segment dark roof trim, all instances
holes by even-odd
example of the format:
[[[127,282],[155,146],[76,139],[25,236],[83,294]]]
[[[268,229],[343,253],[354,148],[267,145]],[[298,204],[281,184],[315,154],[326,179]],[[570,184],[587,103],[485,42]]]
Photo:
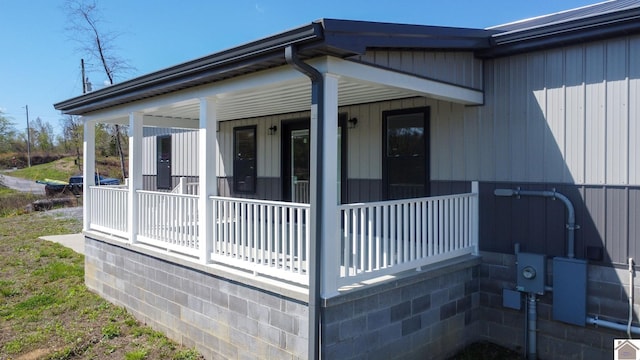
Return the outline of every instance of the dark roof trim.
[[[355,55],[363,54],[369,48],[397,48],[462,49],[471,51],[489,47],[489,35],[497,32],[486,30],[357,21],[323,19],[295,29],[155,72],[96,91],[54,104],[55,109],[60,110],[67,114],[80,115],[117,105],[250,73],[286,64],[283,50],[288,46],[295,46],[301,59],[330,55],[344,58]]]
[[[326,19],[323,20],[325,40],[328,46],[349,48],[361,54],[372,48],[386,48],[435,49],[476,50],[490,47],[489,36],[501,32],[494,30],[417,25],[388,23],[377,23],[373,22]]]
[[[475,53],[480,57],[496,57],[509,55],[570,44],[609,38],[622,35],[640,32],[640,8],[633,8],[624,10],[612,12],[544,25],[524,29],[505,32],[492,36],[492,47],[486,50],[481,50]]]
[[[289,45],[299,45],[323,39],[321,26],[317,23],[312,24],[260,40],[184,63],[142,76],[67,100],[54,104],[54,108],[69,114],[79,115],[129,101],[133,101],[214,81],[240,75],[252,71],[240,69],[267,68],[277,57],[285,57],[279,50]]]

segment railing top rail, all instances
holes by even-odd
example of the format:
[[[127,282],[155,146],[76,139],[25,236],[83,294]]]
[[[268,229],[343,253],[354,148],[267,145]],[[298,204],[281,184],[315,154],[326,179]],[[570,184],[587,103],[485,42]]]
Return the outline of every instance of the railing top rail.
[[[163,192],[144,190],[136,190],[136,193],[140,194],[161,195],[169,197],[174,197],[191,198],[196,199],[200,197],[198,195],[182,194],[181,194],[169,192]]]
[[[88,187],[91,189],[96,189],[114,191],[126,192],[128,191],[128,187],[124,187],[117,185],[93,185]]]
[[[262,200],[256,199],[239,198],[231,197],[209,196],[209,199],[213,200],[230,201],[237,202],[258,204],[265,205],[282,206],[286,206],[292,208],[310,208],[310,204],[298,203],[279,201]]]
[[[355,208],[377,206],[386,206],[404,204],[411,203],[415,203],[427,201],[433,201],[450,199],[463,198],[468,198],[478,195],[474,193],[462,193],[460,194],[445,195],[439,196],[427,197],[415,198],[411,198],[396,200],[390,200],[374,202],[358,203],[343,204],[338,206],[339,209]]]

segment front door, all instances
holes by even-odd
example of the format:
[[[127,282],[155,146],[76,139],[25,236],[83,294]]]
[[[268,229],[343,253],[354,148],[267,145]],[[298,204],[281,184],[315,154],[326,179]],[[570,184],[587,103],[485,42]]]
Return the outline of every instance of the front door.
[[[383,173],[384,195],[387,200],[423,197],[429,195],[429,108],[418,108],[383,112]]]
[[[282,123],[282,162],[283,200],[300,203],[310,203],[310,154],[311,148],[310,123],[308,119],[288,121]],[[338,172],[338,183],[336,184],[338,192],[338,202],[346,202],[346,163],[345,159],[346,136],[344,123],[346,122],[346,114],[340,114],[337,134],[338,146],[337,152]]]
[[[171,135],[166,135],[164,136],[158,136],[157,139],[157,189],[172,189],[171,168]]]
[[[300,120],[283,123],[283,149],[283,200],[300,203],[310,203],[309,183],[310,179],[310,139],[309,120]]]

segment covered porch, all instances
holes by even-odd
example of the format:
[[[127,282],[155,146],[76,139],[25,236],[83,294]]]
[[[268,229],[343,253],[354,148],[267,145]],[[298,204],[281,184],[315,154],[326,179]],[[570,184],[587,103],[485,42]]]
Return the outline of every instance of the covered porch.
[[[200,264],[221,264],[250,273],[308,287],[313,267],[320,272],[322,298],[329,298],[338,294],[341,289],[466,254],[477,253],[478,219],[478,183],[473,183],[470,192],[444,196],[411,198],[363,203],[339,203],[339,162],[337,133],[340,106],[419,96],[466,104],[476,104],[482,101],[482,92],[332,57],[313,59],[301,68],[295,63],[208,86],[156,97],[85,116],[85,180],[95,171],[94,127],[97,122],[129,124],[129,179],[126,187],[106,187],[85,182],[84,201],[85,207],[84,230],[113,236],[126,243],[145,246],[148,250],[173,254]],[[310,179],[307,194],[298,198],[308,198],[310,202],[278,201],[220,196],[219,179],[230,171],[224,168],[219,140],[226,135],[219,132],[221,122],[270,115],[291,113],[297,111],[310,111]],[[144,189],[141,170],[143,127],[198,129],[197,155],[199,174],[197,182],[183,180],[171,191],[152,191]],[[307,66],[318,71],[320,78],[310,81]],[[320,250],[319,263],[314,265],[314,254]]]

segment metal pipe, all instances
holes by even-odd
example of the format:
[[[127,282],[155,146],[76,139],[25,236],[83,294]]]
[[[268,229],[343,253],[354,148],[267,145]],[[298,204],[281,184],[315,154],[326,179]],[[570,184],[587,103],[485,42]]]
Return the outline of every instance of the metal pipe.
[[[537,360],[537,327],[537,314],[536,293],[528,293],[528,342],[527,347],[528,351],[527,360]]]
[[[568,214],[568,220],[566,226],[568,230],[567,235],[567,256],[570,258],[575,258],[575,230],[579,228],[575,223],[575,211],[572,202],[564,195],[554,190],[550,191],[523,190],[519,189],[497,189],[493,192],[495,196],[529,196],[546,197],[561,200],[566,206]]]
[[[599,319],[598,317],[589,317],[589,315],[586,319],[586,323],[594,326],[607,328],[615,330],[624,331],[626,332],[628,330],[634,334],[640,335],[640,327],[636,326],[628,326],[628,324],[622,324],[614,322]]]
[[[323,227],[318,225],[322,224],[323,192],[323,186],[316,186],[316,195],[315,199],[319,201],[312,202],[312,211],[315,210],[315,229],[312,227],[311,245],[311,253],[309,261],[309,338],[308,359],[315,360],[320,358],[321,316],[321,268],[320,270],[322,246],[320,239],[323,239]],[[285,48],[285,58],[288,64],[298,71],[309,77],[312,83],[312,107],[315,106],[317,110],[317,117],[318,121],[324,121],[324,95],[323,76],[318,70],[300,60],[297,55],[294,47],[290,45]],[[319,130],[317,136],[318,140],[316,144],[318,157],[316,164],[316,168],[317,178],[322,178],[323,131]],[[323,129],[319,125],[317,129]]]

